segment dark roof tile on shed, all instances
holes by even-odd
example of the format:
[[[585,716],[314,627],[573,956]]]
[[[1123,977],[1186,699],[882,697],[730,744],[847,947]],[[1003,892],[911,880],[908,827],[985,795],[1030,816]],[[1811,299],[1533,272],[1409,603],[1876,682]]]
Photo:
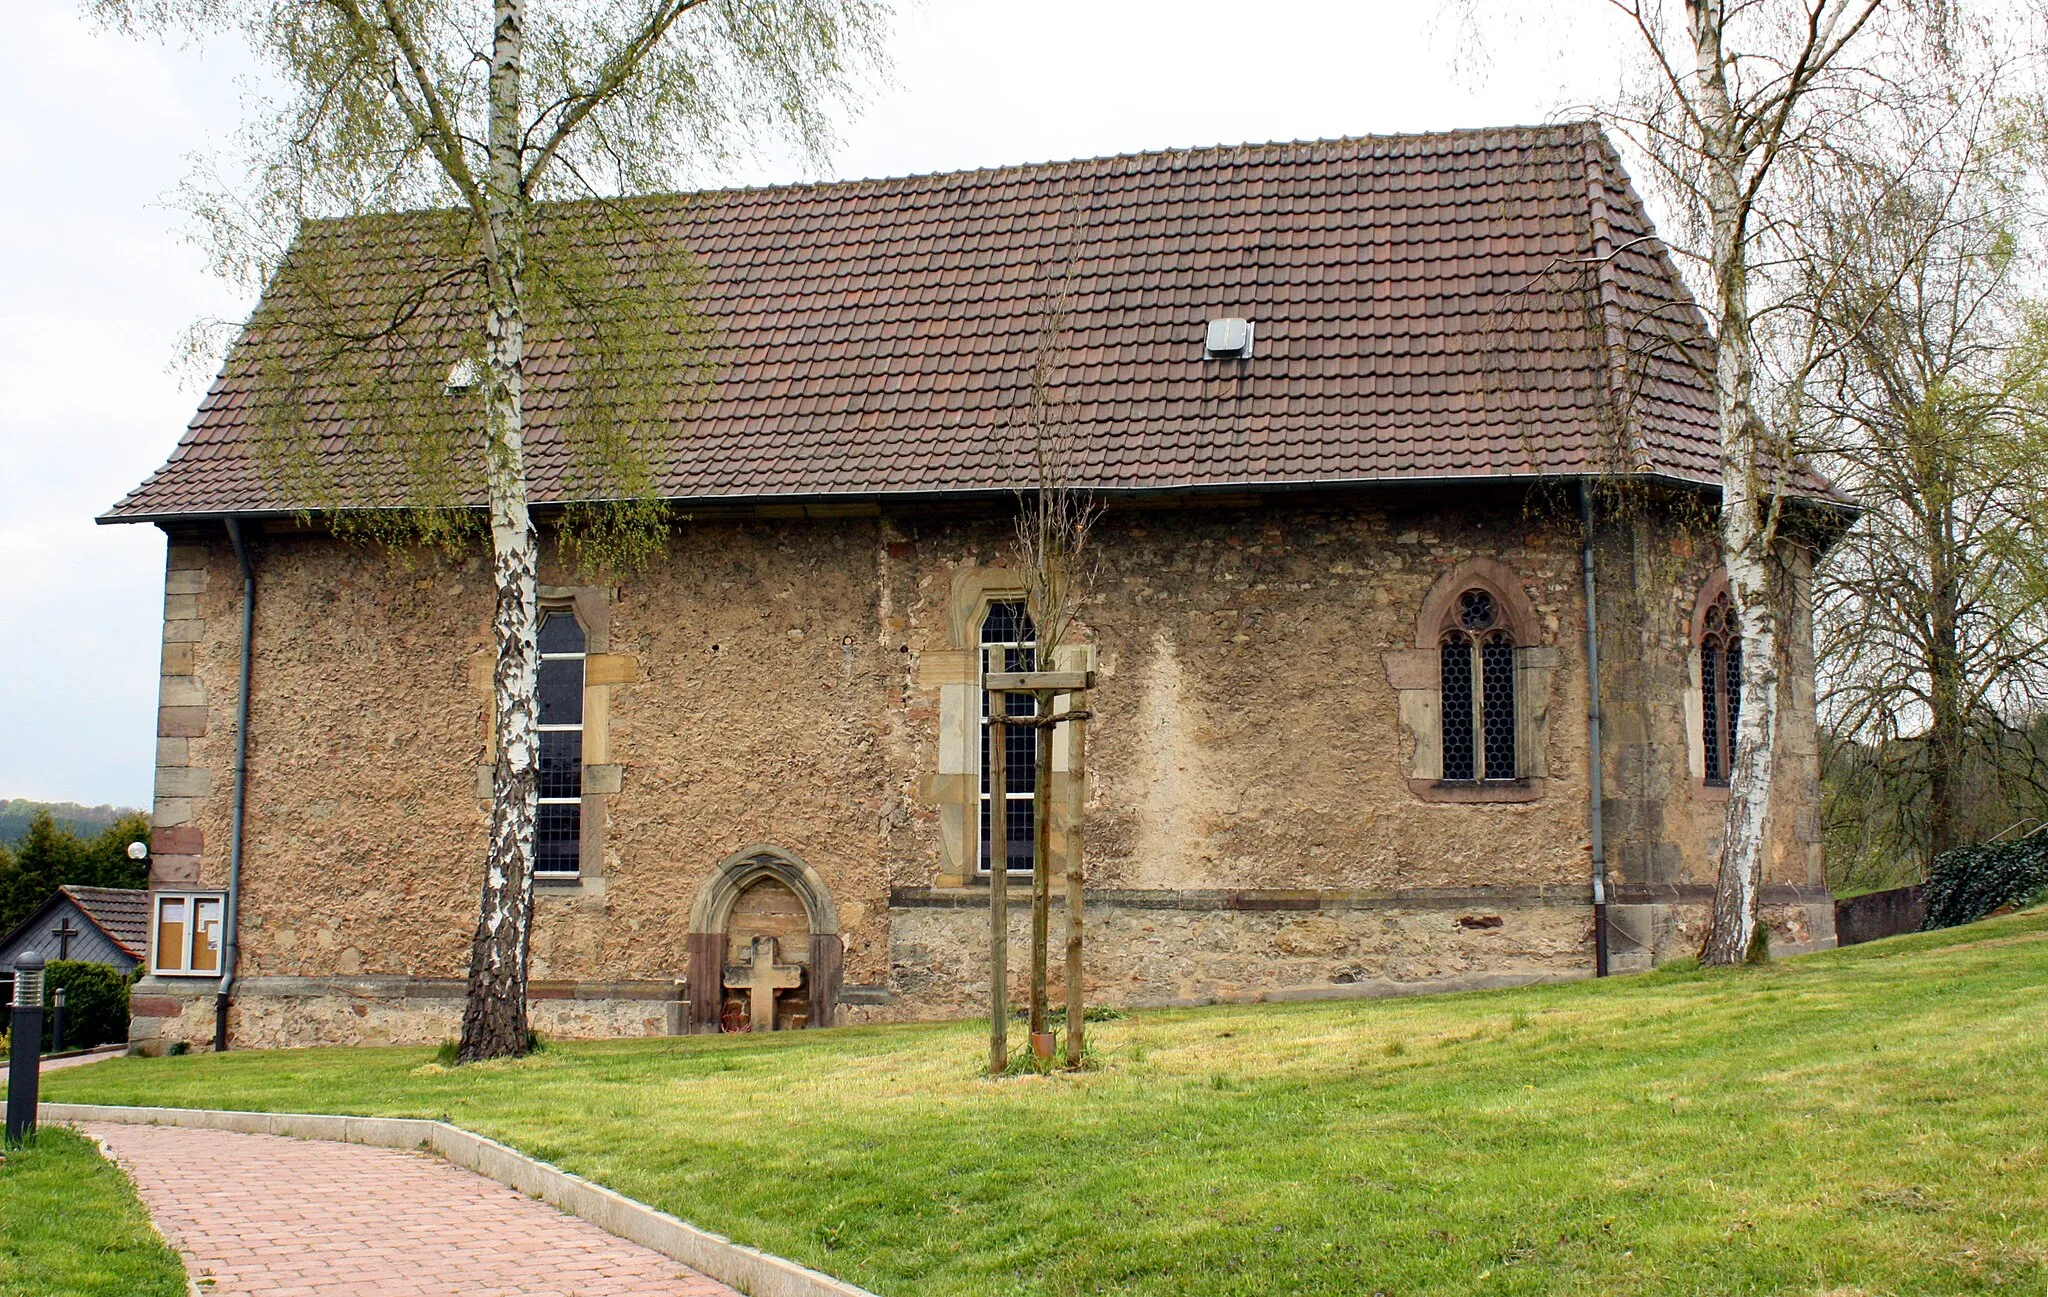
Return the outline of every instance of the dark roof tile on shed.
[[[1586,124],[1218,148],[912,177],[633,199],[647,234],[686,246],[702,276],[695,298],[715,337],[715,388],[699,405],[675,404],[655,452],[658,491],[682,500],[905,496],[997,490],[1028,484],[1024,409],[1055,278],[1072,303],[1053,388],[1083,485],[1109,491],[1641,471],[1709,486],[1718,481],[1718,440],[1705,328],[1609,145]],[[169,461],[108,514],[107,521],[301,508],[256,451],[264,405],[290,355],[260,308]],[[337,290],[387,304],[431,278],[430,212],[314,225],[306,236],[346,248]],[[525,404],[532,499],[575,499],[575,451],[566,438],[573,340],[530,330]],[[304,406],[348,504],[397,504],[397,470],[316,390]],[[472,289],[425,293],[419,336],[448,341],[429,358],[444,374],[475,308]],[[1205,322],[1223,314],[1250,317],[1258,331],[1252,360],[1204,361]]]
[[[148,945],[148,894],[146,890],[117,889],[63,884],[59,890],[70,898],[121,948],[139,961],[144,958]]]

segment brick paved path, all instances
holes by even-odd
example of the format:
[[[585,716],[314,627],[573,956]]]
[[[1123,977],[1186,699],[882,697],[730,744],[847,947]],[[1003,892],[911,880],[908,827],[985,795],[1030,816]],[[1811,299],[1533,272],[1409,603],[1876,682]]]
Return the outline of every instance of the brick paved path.
[[[654,1252],[429,1154],[266,1135],[106,1123],[81,1123],[79,1129],[99,1138],[135,1181],[142,1200],[168,1241],[185,1256],[191,1279],[216,1281],[198,1291],[288,1297],[341,1294],[387,1297],[640,1297],[738,1297],[735,1290]]]
[[[126,1054],[126,1046],[122,1045],[103,1050],[60,1058],[46,1058],[39,1060],[39,1074],[95,1063]]]

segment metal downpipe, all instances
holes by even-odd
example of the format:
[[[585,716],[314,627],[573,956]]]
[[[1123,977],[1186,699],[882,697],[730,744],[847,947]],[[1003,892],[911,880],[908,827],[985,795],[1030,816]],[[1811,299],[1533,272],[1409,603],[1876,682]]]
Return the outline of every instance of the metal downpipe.
[[[222,962],[223,976],[216,995],[214,1048],[217,1053],[228,1049],[228,1016],[239,957],[239,897],[245,821],[248,741],[253,645],[253,618],[256,590],[255,577],[237,518],[228,515],[224,521],[243,580],[243,597],[232,816],[230,838],[229,878],[224,917],[225,938]]]
[[[1582,567],[1586,621],[1586,649],[1588,688],[1589,819],[1592,873],[1596,977],[1609,975],[1609,949],[1607,925],[1607,864],[1603,828],[1603,765],[1601,739],[1602,719],[1594,548],[1594,505],[1591,479],[1580,479],[1579,486],[1582,533]]]

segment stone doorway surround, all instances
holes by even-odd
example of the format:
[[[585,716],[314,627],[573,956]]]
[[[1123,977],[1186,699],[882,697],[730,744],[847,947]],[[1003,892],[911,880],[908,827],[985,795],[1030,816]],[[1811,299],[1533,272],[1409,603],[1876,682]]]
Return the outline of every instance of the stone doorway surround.
[[[804,964],[803,1026],[831,1027],[843,975],[843,944],[839,918],[828,887],[815,869],[787,850],[765,843],[746,847],[723,860],[699,891],[693,905],[688,938],[688,1033],[705,1034],[719,1032],[726,1001],[726,969],[736,961],[732,950],[735,937],[769,936],[780,942],[781,958]],[[763,926],[760,932],[735,932],[744,898],[764,887],[793,894],[803,909],[800,924],[807,932],[778,931],[779,924]]]

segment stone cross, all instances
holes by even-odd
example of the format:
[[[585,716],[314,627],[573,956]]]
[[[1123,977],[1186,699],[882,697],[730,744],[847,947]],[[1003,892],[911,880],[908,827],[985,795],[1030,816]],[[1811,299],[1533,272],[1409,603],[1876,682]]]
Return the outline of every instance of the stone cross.
[[[59,941],[59,949],[58,960],[68,960],[70,941],[82,934],[72,925],[68,916],[64,916],[58,925],[49,930]]]
[[[747,989],[750,993],[750,1030],[774,1031],[774,996],[776,990],[794,988],[801,984],[802,966],[776,964],[775,959],[776,943],[774,937],[756,936],[752,940],[747,963],[736,967],[728,967],[725,972],[725,984],[735,989]]]

